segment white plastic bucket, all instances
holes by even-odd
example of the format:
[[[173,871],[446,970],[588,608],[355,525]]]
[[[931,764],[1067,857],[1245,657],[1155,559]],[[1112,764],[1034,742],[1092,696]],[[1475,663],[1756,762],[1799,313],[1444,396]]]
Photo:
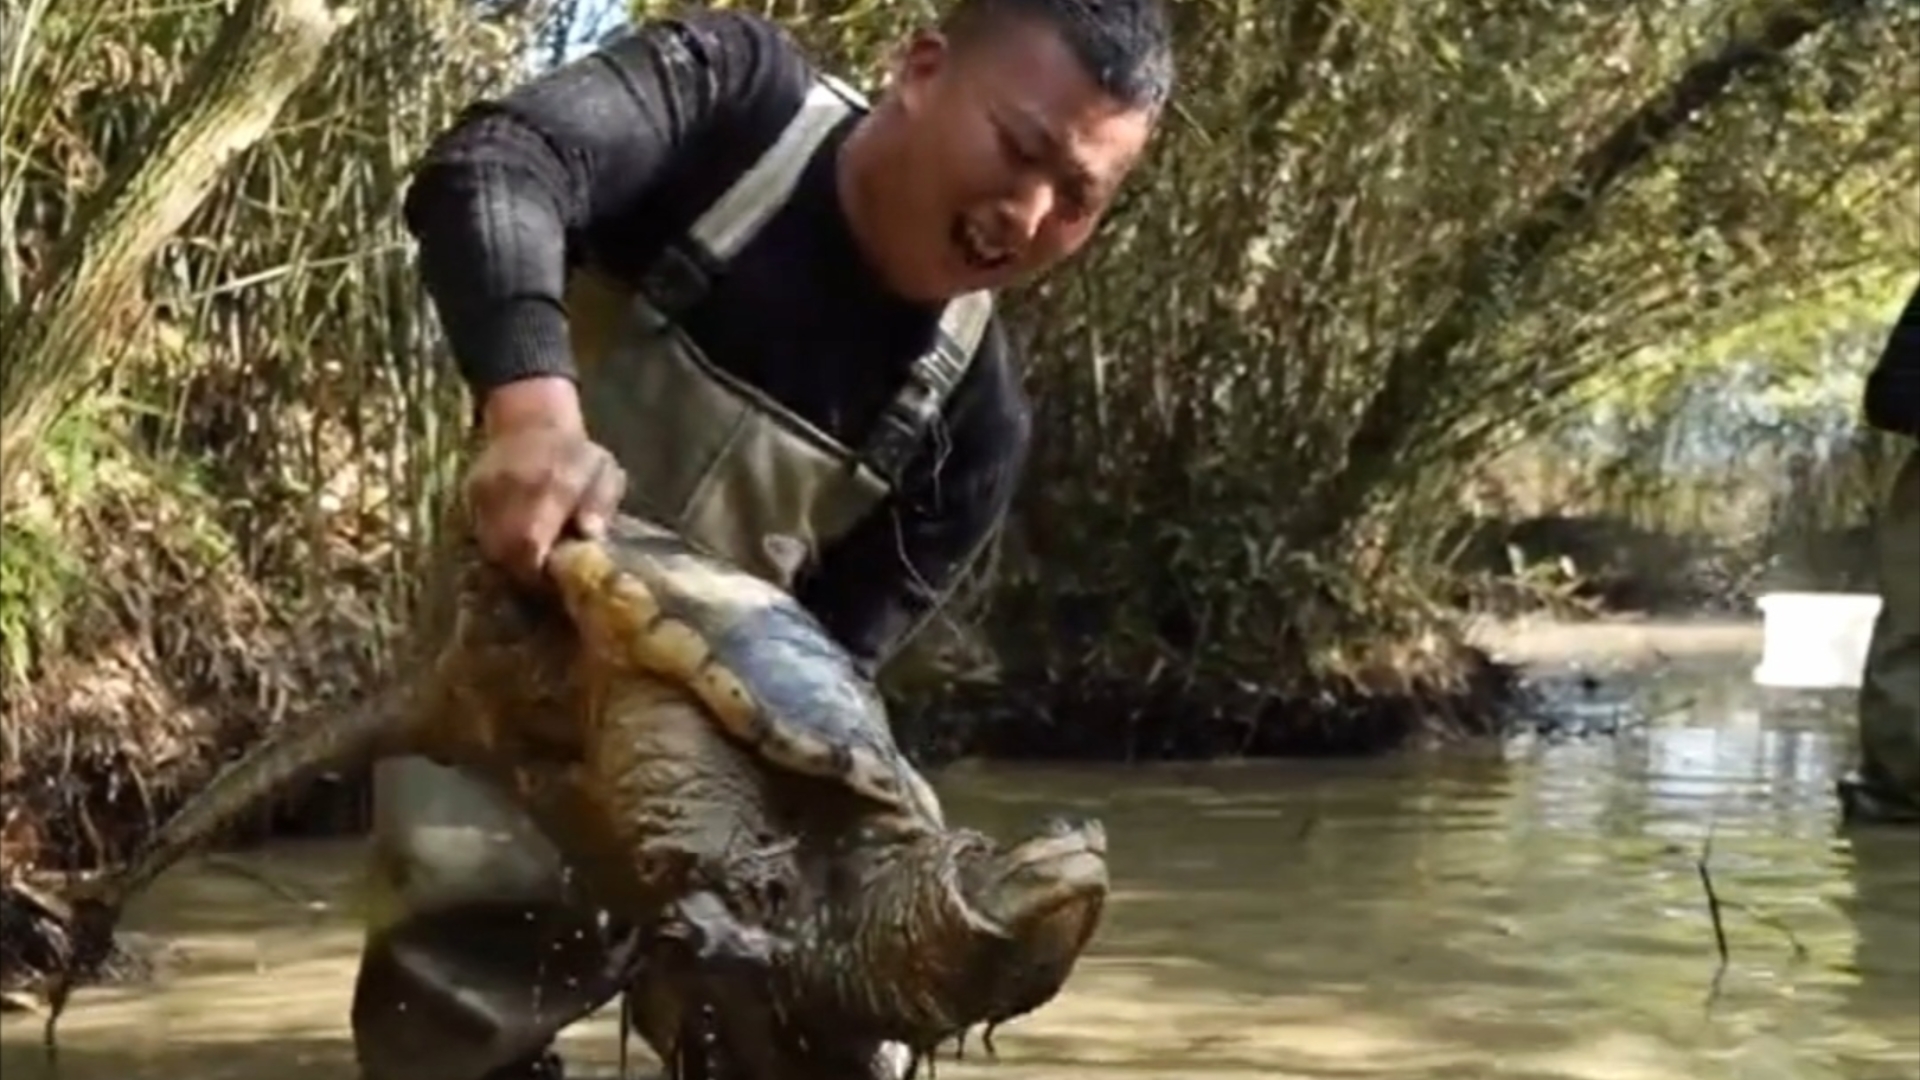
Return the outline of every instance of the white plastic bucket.
[[[1860,687],[1873,626],[1883,602],[1877,594],[1780,592],[1761,595],[1756,602],[1763,619],[1763,655],[1753,674],[1754,682],[1763,686],[1799,689],[1843,689]]]

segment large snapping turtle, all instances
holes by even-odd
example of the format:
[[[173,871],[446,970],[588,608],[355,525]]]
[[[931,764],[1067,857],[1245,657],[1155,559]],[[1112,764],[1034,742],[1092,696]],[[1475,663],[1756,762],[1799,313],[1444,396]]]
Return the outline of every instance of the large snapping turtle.
[[[721,983],[654,965],[636,981],[638,1027],[665,1059],[675,1059],[692,1008],[712,1009],[716,1050],[762,1080],[862,1076],[882,1039],[926,1052],[943,1039],[1032,1010],[1056,995],[1098,923],[1108,883],[1099,823],[1054,821],[1012,847],[944,824],[937,798],[894,744],[880,699],[822,627],[783,591],[636,519],[619,519],[604,540],[563,542],[548,564],[561,605],[526,599],[477,558],[465,559],[452,633],[419,676],[337,722],[277,733],[214,781],[153,836],[140,857],[77,903],[79,950],[104,948],[124,901],[225,823],[304,772],[395,754],[420,754],[473,769],[509,790],[573,864],[600,904],[643,927],[674,914],[710,937],[727,935],[729,918],[782,943],[762,956],[771,976]],[[55,986],[48,1038],[70,988]]]

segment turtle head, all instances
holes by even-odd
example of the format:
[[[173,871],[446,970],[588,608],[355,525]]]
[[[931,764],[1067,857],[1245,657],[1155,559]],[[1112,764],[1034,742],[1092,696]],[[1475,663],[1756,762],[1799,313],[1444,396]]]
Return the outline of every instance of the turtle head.
[[[812,1044],[845,1046],[855,1036],[929,1048],[978,1023],[996,1023],[1033,1011],[1057,996],[1099,925],[1109,888],[1105,831],[1097,821],[1054,819],[1015,843],[1005,844],[971,829],[921,831],[870,839],[826,853],[832,884],[820,890],[816,908],[795,925],[800,946],[782,966],[784,994]]]
[[[1057,932],[1082,943],[1099,919],[1109,887],[1105,829],[1097,819],[1048,818],[1035,834],[968,868],[965,890],[974,909],[1009,936],[1024,940]]]
[[[961,887],[970,908],[996,931],[997,942],[977,958],[972,986],[976,1008],[967,1011],[992,1024],[1033,1011],[1057,995],[1100,924],[1109,888],[1105,828],[1096,820],[1052,818],[1028,838],[963,867]]]

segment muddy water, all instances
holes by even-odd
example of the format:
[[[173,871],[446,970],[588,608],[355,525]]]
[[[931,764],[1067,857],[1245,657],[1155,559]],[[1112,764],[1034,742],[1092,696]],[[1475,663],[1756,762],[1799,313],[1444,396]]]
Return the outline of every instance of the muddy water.
[[[1062,805],[1099,813],[1111,830],[1118,892],[1108,924],[1062,999],[998,1036],[999,1062],[941,1063],[949,1078],[1235,1078],[1281,1080],[1920,1080],[1920,837],[1910,830],[1837,836],[1829,785],[1850,754],[1844,707],[1763,698],[1745,683],[1749,663],[1694,657],[1635,691],[1655,719],[1614,741],[1533,743],[1391,761],[1079,772],[957,766],[939,779],[956,819],[1008,830]],[[344,898],[351,894],[352,848],[335,844],[291,847],[184,868],[162,884],[133,921],[174,943],[176,954],[160,984],[140,991],[86,990],[65,1022],[60,1077],[75,1080],[351,1077],[344,1026],[356,940]],[[37,1018],[9,1017],[0,1029],[0,1066],[8,1080],[53,1076],[39,1052]],[[569,1031],[565,1042],[579,1075],[611,1077],[616,1043],[604,1014]],[[1722,900],[1729,961],[1721,971],[1696,861],[1711,833],[1710,873]],[[1586,709],[1616,708],[1603,691]]]

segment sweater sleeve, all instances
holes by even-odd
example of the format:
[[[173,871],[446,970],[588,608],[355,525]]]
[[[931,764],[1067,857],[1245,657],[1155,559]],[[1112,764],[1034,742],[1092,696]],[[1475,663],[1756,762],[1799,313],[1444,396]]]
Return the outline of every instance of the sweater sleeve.
[[[1863,404],[1864,418],[1869,425],[1881,430],[1920,439],[1920,285],[1917,285],[1897,319],[1885,349],[1867,378]]]
[[[478,397],[504,383],[535,375],[574,376],[563,301],[567,275],[591,237],[606,223],[641,212],[677,159],[702,151],[702,143],[752,125],[755,116],[793,75],[798,53],[778,27],[756,16],[718,9],[645,23],[620,40],[469,108],[426,152],[408,188],[404,206],[406,224],[418,244],[421,272],[463,379]]]

